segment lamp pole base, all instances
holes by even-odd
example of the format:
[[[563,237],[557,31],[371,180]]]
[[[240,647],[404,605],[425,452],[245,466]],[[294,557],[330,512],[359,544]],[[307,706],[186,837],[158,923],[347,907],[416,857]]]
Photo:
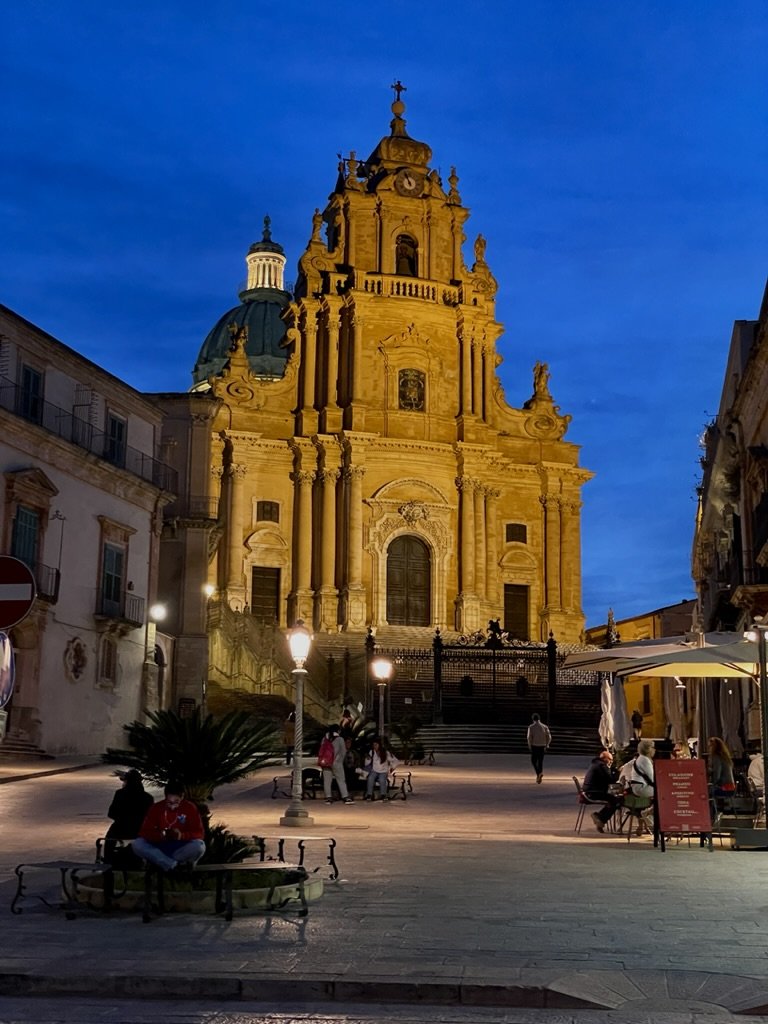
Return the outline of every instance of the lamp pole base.
[[[279,823],[281,826],[296,827],[304,827],[314,825],[314,819],[301,807],[296,808],[290,805],[284,814],[280,819]]]

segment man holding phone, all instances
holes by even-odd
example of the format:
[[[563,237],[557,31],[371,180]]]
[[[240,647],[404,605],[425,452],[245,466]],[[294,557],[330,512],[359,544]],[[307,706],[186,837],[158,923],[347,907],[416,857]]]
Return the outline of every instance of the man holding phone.
[[[140,830],[138,838],[133,841],[132,848],[136,855],[168,872],[183,864],[193,865],[205,854],[204,831],[199,812],[194,803],[183,798],[183,787],[170,782],[164,789],[165,798],[153,804],[149,809]]]

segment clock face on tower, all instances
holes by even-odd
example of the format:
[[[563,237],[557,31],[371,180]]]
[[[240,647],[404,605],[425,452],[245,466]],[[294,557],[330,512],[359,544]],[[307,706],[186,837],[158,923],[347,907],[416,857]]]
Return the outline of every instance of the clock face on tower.
[[[394,181],[394,186],[397,192],[402,195],[411,196],[415,196],[421,193],[423,186],[423,177],[416,172],[404,169],[398,172]]]

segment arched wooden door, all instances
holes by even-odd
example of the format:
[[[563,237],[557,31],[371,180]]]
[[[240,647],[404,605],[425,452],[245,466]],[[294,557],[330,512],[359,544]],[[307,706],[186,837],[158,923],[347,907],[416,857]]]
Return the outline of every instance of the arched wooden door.
[[[401,536],[394,540],[388,549],[387,560],[387,622],[392,625],[427,626],[431,625],[431,609],[430,592],[431,564],[429,547],[416,536]]]

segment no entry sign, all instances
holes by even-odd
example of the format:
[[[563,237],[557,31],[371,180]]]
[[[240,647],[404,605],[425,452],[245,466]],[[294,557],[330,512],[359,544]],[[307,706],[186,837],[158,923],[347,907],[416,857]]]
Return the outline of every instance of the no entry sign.
[[[0,630],[7,630],[22,621],[32,608],[36,595],[36,586],[33,573],[25,563],[11,556],[0,556]]]

